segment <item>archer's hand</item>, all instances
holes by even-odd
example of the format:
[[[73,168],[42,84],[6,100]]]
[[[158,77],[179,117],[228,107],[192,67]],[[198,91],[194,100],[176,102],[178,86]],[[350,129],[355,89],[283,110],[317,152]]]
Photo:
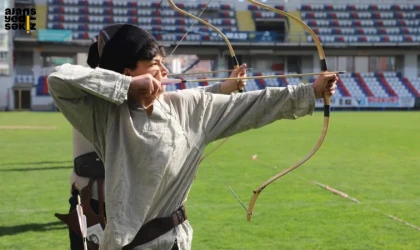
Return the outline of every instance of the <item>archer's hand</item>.
[[[227,80],[221,84],[221,93],[225,94],[229,94],[240,89],[244,88],[246,84],[246,80],[237,80],[231,79],[233,80]],[[239,68],[232,71],[230,77],[231,78],[246,77],[246,70],[247,66],[246,64],[242,64]]]
[[[315,96],[316,99],[323,98],[325,92],[325,94],[330,96],[334,94],[337,87],[336,83],[339,78],[336,74],[326,74],[324,75],[320,75],[314,82],[312,86],[314,90]]]
[[[156,80],[151,74],[145,74],[143,75],[135,76],[131,78],[131,83],[129,87],[128,96],[128,98],[132,99],[138,102],[138,103],[142,103],[142,101],[155,99],[154,98],[163,91],[160,81]]]

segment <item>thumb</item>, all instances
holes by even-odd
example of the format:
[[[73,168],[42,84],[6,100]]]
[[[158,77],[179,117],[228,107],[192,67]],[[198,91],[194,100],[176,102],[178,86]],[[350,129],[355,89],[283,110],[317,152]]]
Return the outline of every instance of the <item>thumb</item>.
[[[239,68],[235,69],[232,71],[231,72],[230,77],[237,77],[241,72],[245,70],[247,66],[246,64],[242,64]]]
[[[329,75],[324,75],[324,80],[325,78],[324,84],[326,85],[330,83],[332,81],[336,81],[337,77],[335,74],[327,74]]]
[[[247,64],[243,63],[245,64],[243,64],[238,68],[238,72],[245,71],[247,67]]]
[[[245,64],[243,64],[238,68],[236,72],[242,76],[243,75],[246,73],[247,64],[243,63]]]

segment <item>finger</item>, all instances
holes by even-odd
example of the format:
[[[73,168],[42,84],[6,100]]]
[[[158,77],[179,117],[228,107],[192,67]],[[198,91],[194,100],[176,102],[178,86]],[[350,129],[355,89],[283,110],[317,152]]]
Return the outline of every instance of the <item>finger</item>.
[[[150,85],[149,83],[149,88],[148,95],[151,95],[149,96],[153,95],[153,94],[155,90],[153,83],[151,83]]]
[[[247,64],[244,64],[240,66],[239,70],[240,70],[238,74],[238,76],[242,77],[246,76],[246,72]]]
[[[326,86],[326,88],[332,88],[336,86],[336,81],[329,81]]]
[[[332,82],[336,83],[339,79],[338,75],[333,75],[335,76],[333,80],[329,81]]]
[[[334,81],[333,83],[329,83],[325,88],[327,90],[336,89],[337,87],[336,83]]]
[[[153,77],[152,82],[153,89],[152,94],[153,96],[160,92],[161,90],[161,82],[154,78]]]
[[[241,74],[243,74],[243,72],[246,68],[247,66],[246,64],[242,64],[239,68],[233,70],[230,76],[231,77],[236,77]]]
[[[152,79],[150,79],[150,81],[148,85],[148,89],[147,93],[148,93],[147,97],[150,96],[152,96],[154,94],[155,90],[155,86]]]
[[[327,88],[323,91],[330,94],[336,93],[335,92],[337,89],[336,85],[335,87]]]
[[[325,74],[327,75],[323,75],[324,79],[328,81],[336,80],[337,76],[336,74]]]
[[[154,78],[153,77],[151,74],[145,74],[143,79],[144,83],[143,88],[143,96],[145,97],[152,94],[154,90],[153,84],[152,83]]]
[[[328,88],[332,88],[330,87],[336,86],[337,81],[335,80],[331,80],[327,81],[327,83],[325,87]]]

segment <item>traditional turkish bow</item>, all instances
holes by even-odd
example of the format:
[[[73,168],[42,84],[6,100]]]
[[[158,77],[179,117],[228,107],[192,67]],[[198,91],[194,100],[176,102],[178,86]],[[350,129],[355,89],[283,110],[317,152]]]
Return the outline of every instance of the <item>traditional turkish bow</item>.
[[[305,157],[295,164],[276,175],[272,177],[256,189],[253,191],[253,195],[249,204],[247,214],[247,220],[250,221],[252,217],[253,210],[257,199],[260,193],[270,184],[279,178],[285,175],[293,170],[297,168],[304,163],[315,154],[322,144],[326,136],[328,128],[329,123],[330,109],[330,97],[324,93],[324,123],[322,132],[320,137],[317,143],[313,149]],[[321,72],[327,71],[327,67],[325,58],[325,54],[320,41],[314,31],[307,25],[302,21],[296,17],[288,13],[266,5],[254,0],[248,0],[250,3],[275,12],[288,17],[299,23],[311,36],[315,43],[317,48],[320,59]]]
[[[252,217],[253,210],[257,199],[262,190],[277,179],[297,168],[305,162],[315,154],[322,144],[325,138],[328,129],[330,112],[330,96],[324,95],[324,123],[321,135],[317,143],[310,153],[306,155],[303,159],[280,173],[272,177],[252,192],[254,193],[249,204],[248,209],[244,207],[247,212],[247,220],[250,221]],[[253,0],[247,0],[251,3],[261,7],[278,13],[294,20],[304,27],[304,28],[312,37],[316,45],[320,59],[321,71],[326,73],[327,68],[324,51],[320,42],[313,30],[302,21],[296,17],[288,13],[263,4]],[[207,22],[187,12],[182,10],[175,5],[172,0],[167,0],[173,9],[198,21],[209,27],[213,28],[216,32],[220,34],[225,41],[228,47],[236,68],[238,68],[239,64],[231,44],[228,39],[219,29]],[[229,137],[223,140],[221,144],[216,147],[201,159],[200,162],[224,143]]]

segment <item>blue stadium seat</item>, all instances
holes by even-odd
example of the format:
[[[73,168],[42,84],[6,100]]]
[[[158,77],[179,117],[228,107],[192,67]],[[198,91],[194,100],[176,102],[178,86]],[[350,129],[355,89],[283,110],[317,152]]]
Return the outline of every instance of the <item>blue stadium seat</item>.
[[[419,34],[420,12],[412,11],[419,7],[420,5],[400,4],[396,5],[386,4],[353,4],[349,5],[337,4],[305,4],[301,6],[301,17],[321,38],[325,42],[380,42],[412,42],[417,41],[417,34]],[[334,35],[330,38],[322,35]],[[415,36],[400,36],[403,34]],[[357,39],[349,38],[354,35]]]
[[[88,33],[96,32],[100,29],[98,25],[107,25],[120,22],[129,23],[139,25],[144,28],[153,28],[157,26],[165,26],[165,29],[158,29],[154,31],[165,33],[177,32],[175,33],[185,32],[190,25],[195,21],[173,10],[168,3],[163,2],[157,12],[156,9],[159,4],[159,0],[145,1],[141,1],[133,0],[129,1],[91,0],[48,0],[47,11],[48,9],[47,27],[57,29],[67,29],[75,32],[74,37],[80,39],[88,39],[92,36]],[[207,12],[202,17],[220,28],[223,32],[230,31],[237,31],[236,18],[236,12],[233,4],[210,3],[206,10],[212,10],[211,12]],[[178,7],[185,9],[189,12],[198,15],[204,6],[202,3],[186,2],[188,3],[177,3]],[[213,32],[213,30],[200,23],[196,23],[192,32]],[[218,39],[220,38],[211,38],[206,34],[202,35],[209,40]],[[196,35],[188,39],[199,40]],[[159,36],[167,40],[167,36]],[[153,16],[152,21],[149,16]],[[178,33],[174,35],[178,38]]]

